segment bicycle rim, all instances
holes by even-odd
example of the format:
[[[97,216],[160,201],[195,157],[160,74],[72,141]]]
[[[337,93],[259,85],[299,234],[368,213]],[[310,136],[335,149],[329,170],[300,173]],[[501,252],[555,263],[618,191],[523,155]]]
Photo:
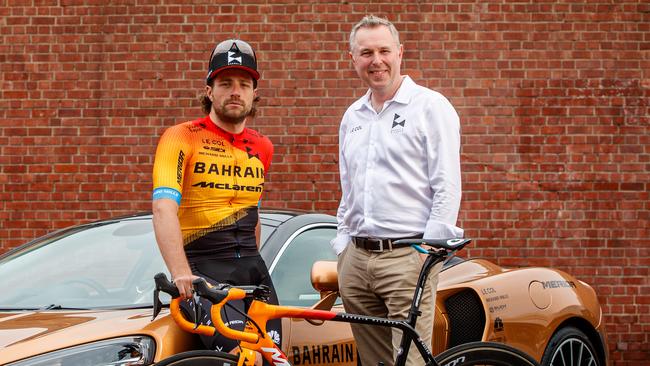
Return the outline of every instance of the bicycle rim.
[[[524,352],[504,344],[491,342],[470,342],[472,343],[461,344],[443,352],[435,357],[436,362],[441,366],[476,366],[480,365],[491,366],[539,366],[538,362]]]
[[[238,356],[221,352],[206,350],[198,350],[194,351],[190,351],[177,354],[155,364],[154,366],[236,366],[238,361]]]

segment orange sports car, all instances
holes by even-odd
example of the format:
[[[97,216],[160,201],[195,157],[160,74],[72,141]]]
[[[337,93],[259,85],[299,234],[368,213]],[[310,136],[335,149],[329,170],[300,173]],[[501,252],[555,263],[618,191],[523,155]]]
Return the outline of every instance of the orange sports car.
[[[150,365],[183,351],[199,349],[201,344],[195,336],[179,329],[165,310],[152,322],[153,276],[159,272],[168,273],[156,246],[150,214],[139,214],[70,227],[42,237],[4,254],[0,261],[0,364],[16,366],[73,365]],[[594,290],[588,285],[564,272],[546,268],[504,268],[482,259],[462,259],[462,252],[447,261],[439,282],[432,348],[435,354],[455,345],[478,340],[503,342],[530,354],[544,365],[567,366],[591,365],[605,366],[608,358],[601,310]],[[262,210],[262,253],[269,268],[282,305],[312,307],[323,297],[336,298],[336,267],[323,261],[336,261],[328,241],[336,235],[336,219],[330,215],[278,210]],[[327,322],[313,324],[303,320],[283,319],[283,349],[294,365],[357,365],[356,350],[349,326],[345,323]],[[336,311],[344,311],[338,298],[328,304]]]

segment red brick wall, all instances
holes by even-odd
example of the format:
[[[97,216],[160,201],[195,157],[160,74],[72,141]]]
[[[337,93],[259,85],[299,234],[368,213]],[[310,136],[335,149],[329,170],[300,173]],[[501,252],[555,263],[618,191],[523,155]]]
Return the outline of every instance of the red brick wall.
[[[337,169],[337,131],[339,119],[348,104],[365,91],[352,70],[346,51],[349,28],[367,12],[390,17],[400,30],[405,49],[403,71],[420,83],[444,93],[458,109],[462,123],[464,197],[459,222],[476,242],[468,254],[490,257],[505,265],[538,265],[558,267],[595,286],[603,305],[615,365],[633,365],[650,359],[650,290],[649,279],[650,175],[650,5],[644,1],[445,1],[432,5],[425,2],[353,2],[317,1],[312,5],[297,1],[252,0],[246,5],[189,5],[159,5],[160,1],[119,1],[119,5],[103,6],[104,1],[56,1],[0,0],[0,252],[55,228],[150,208],[151,164],[158,136],[169,125],[201,115],[197,97],[202,89],[208,54],[216,41],[237,35],[256,45],[263,77],[260,83],[262,113],[251,125],[272,138],[276,148],[265,205],[335,212],[339,195]]]

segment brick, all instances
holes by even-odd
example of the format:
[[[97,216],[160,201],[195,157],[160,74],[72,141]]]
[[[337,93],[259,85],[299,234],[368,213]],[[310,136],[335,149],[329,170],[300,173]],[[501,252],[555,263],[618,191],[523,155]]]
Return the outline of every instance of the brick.
[[[157,140],[165,128],[201,115],[197,97],[202,92],[207,54],[220,37],[240,36],[256,45],[262,74],[260,114],[250,125],[271,138],[277,148],[263,201],[269,205],[334,213],[338,205],[338,124],[349,103],[366,92],[347,56],[347,38],[351,25],[367,13],[387,14],[397,23],[405,49],[402,70],[418,82],[442,92],[455,105],[461,120],[463,194],[460,223],[477,244],[465,254],[485,256],[503,264],[557,266],[595,286],[604,308],[614,364],[632,364],[649,358],[648,335],[648,288],[641,283],[647,275],[650,174],[649,88],[647,51],[649,47],[648,5],[642,2],[603,3],[507,2],[431,4],[385,2],[337,4],[326,1],[282,5],[254,0],[238,4],[161,4],[151,1],[135,4],[107,5],[99,1],[39,1],[37,7],[26,1],[13,0],[0,10],[4,22],[0,29],[0,213],[2,225],[0,252],[62,226],[150,208],[150,171]]]

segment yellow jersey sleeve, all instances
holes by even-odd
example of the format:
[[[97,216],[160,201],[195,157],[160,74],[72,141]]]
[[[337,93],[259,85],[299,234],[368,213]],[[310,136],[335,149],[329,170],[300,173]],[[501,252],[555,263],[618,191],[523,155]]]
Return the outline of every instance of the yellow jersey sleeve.
[[[186,164],[186,160],[192,153],[192,145],[190,139],[189,131],[184,125],[176,125],[166,130],[160,139],[155,156],[153,175],[153,200],[164,198],[172,199],[180,205],[182,196],[183,186],[183,181]]]

